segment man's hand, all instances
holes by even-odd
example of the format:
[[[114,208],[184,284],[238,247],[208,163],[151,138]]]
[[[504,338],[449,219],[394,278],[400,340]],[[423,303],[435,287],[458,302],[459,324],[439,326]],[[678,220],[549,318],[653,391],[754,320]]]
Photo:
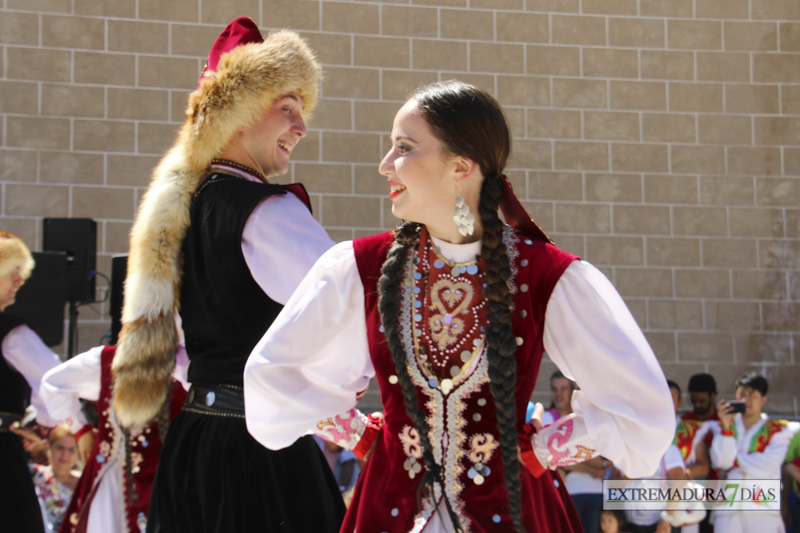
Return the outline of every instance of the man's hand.
[[[47,460],[47,441],[41,437],[35,429],[31,428],[21,428],[18,421],[10,426],[9,430],[21,438],[23,448],[35,461],[40,462]]]
[[[728,402],[724,400],[719,400],[717,407],[717,411],[719,418],[720,424],[723,430],[730,430],[734,422],[734,413],[732,412],[733,408]]]
[[[16,422],[9,427],[11,432],[16,434],[23,439],[23,444],[27,451],[27,446],[45,442],[33,428],[21,428],[19,422]]]
[[[530,422],[537,432],[543,428],[543,416],[545,411],[543,406],[540,402],[536,402],[534,410]]]

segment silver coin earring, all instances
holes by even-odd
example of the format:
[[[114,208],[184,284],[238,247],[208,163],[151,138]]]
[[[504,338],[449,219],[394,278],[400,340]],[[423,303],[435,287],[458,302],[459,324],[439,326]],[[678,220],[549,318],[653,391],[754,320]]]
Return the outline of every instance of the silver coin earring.
[[[471,212],[462,195],[462,190],[460,184],[458,184],[458,193],[455,201],[456,205],[453,218],[459,232],[463,236],[472,236],[474,231],[474,225],[475,217]]]

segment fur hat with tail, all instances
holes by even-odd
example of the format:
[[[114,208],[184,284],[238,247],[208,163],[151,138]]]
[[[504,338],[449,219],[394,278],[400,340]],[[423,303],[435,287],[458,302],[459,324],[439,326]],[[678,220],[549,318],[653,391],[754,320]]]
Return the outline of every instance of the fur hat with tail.
[[[243,17],[233,21],[218,38],[209,56],[208,65],[197,89],[189,97],[187,116],[174,145],[155,169],[132,230],[120,339],[112,367],[114,375],[114,404],[117,418],[124,427],[142,427],[157,414],[166,397],[174,367],[178,341],[175,317],[180,299],[180,284],[182,273],[182,245],[189,226],[189,214],[192,198],[212,161],[229,143],[239,129],[251,126],[281,97],[294,92],[304,100],[303,116],[307,120],[316,105],[321,68],[308,44],[294,32],[286,30],[270,33],[264,41],[254,22]]]

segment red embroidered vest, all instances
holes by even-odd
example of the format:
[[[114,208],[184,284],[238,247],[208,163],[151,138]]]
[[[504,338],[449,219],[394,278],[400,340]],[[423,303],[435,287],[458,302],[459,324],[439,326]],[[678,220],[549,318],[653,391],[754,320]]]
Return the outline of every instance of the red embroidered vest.
[[[446,271],[451,265],[438,265],[443,272],[430,273],[437,258],[425,251],[427,243],[419,243],[420,262],[428,261],[429,284],[420,277],[404,284],[400,318],[409,369],[421,407],[427,416],[435,459],[442,465],[447,497],[466,532],[505,532],[513,530],[504,478],[494,402],[489,387],[486,356],[480,346],[463,346],[453,339],[457,318],[463,321],[457,326],[470,329],[484,319],[481,295],[473,294],[471,308],[458,309],[467,292],[476,285],[461,279],[461,274],[447,277]],[[388,349],[377,308],[377,279],[394,235],[390,232],[353,241],[357,266],[364,287],[368,342],[385,412],[385,422],[374,451],[364,468],[342,530],[410,532],[420,511],[426,522],[433,509],[419,507],[416,494],[424,467],[418,435],[406,411],[392,356]],[[543,353],[544,316],[551,291],[565,269],[576,257],[553,246],[509,232],[507,238],[514,271],[513,284],[514,300],[512,327],[518,347],[515,395],[518,431],[522,426]],[[557,476],[550,471],[536,479],[523,467],[521,477],[523,521],[529,531],[572,531],[572,524],[580,523],[568,495]],[[418,273],[421,262],[412,268]],[[421,357],[420,346],[427,349]]]
[[[95,444],[64,516],[64,520],[60,529],[60,533],[81,533],[86,531],[89,513],[99,483],[107,468],[123,468],[126,460],[123,437],[119,434],[120,430],[114,418],[110,401],[112,397],[112,376],[111,367],[116,347],[112,346],[103,349],[101,356],[101,385],[100,396],[97,402],[98,422],[98,432]],[[162,444],[157,423],[152,421],[143,431],[130,435],[132,484],[124,474],[122,495],[126,498],[125,520],[128,533],[143,531],[158,460]],[[184,403],[186,392],[178,382],[173,380],[170,408],[170,420],[176,416]],[[128,492],[131,485],[135,494]],[[116,529],[109,524],[110,531]]]

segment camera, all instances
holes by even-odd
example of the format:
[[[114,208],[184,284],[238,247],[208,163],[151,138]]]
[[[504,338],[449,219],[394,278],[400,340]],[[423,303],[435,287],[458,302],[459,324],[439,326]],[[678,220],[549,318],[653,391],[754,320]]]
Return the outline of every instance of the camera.
[[[733,409],[732,408],[732,413],[744,413],[746,409],[745,406],[745,401],[741,400],[737,400],[728,402],[730,404]]]

